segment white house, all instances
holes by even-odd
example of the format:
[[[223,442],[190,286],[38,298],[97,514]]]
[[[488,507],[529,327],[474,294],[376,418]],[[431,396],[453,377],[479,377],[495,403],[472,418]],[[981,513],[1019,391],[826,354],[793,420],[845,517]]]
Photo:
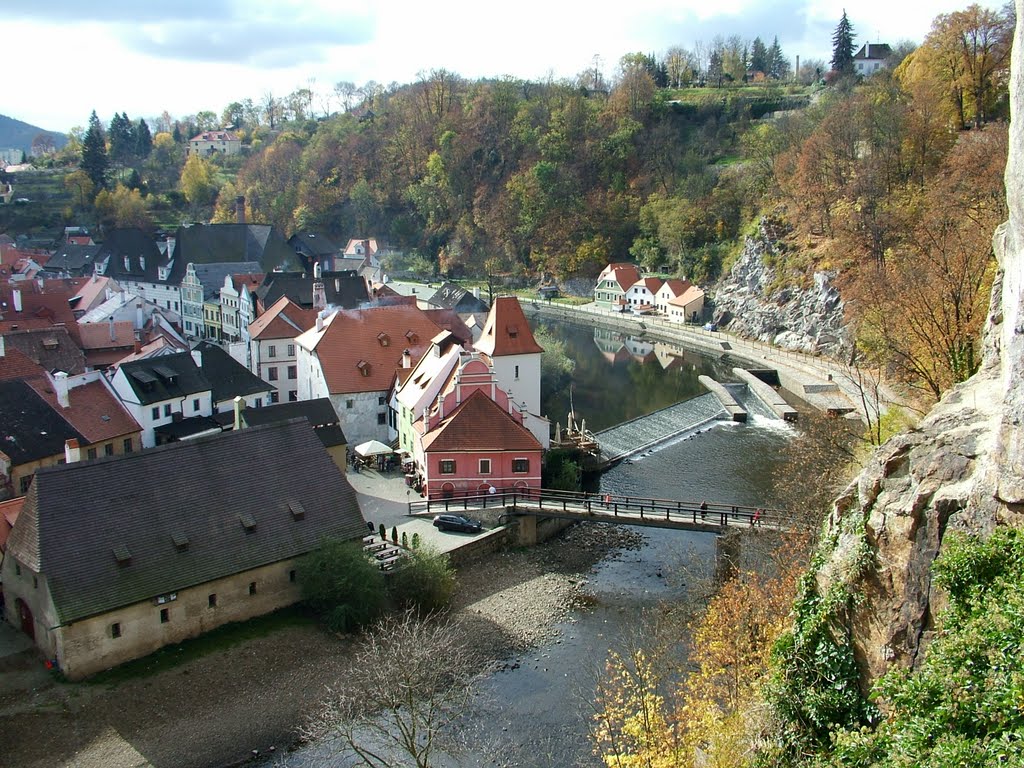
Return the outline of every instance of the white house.
[[[634,312],[642,310],[655,309],[655,297],[663,282],[660,278],[648,276],[639,279],[630,286],[626,293],[626,302],[630,310]]]
[[[854,55],[853,60],[854,70],[857,75],[866,76],[870,75],[885,67],[886,60],[891,56],[892,50],[888,44],[880,43],[867,43]]]
[[[678,322],[699,322],[703,315],[704,291],[686,280],[671,279],[665,281],[656,294],[656,309],[669,319]]]

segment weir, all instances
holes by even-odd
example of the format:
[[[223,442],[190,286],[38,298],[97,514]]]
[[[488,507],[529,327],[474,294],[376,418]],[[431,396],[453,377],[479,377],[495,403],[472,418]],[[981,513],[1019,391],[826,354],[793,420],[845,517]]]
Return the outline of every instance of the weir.
[[[687,433],[696,431],[713,421],[724,419],[725,415],[718,400],[714,395],[706,394],[667,407],[596,433],[603,455],[610,464],[646,450],[656,445]]]
[[[748,417],[747,409],[741,406],[735,397],[724,385],[705,375],[698,376],[699,382],[715,396],[733,421],[742,422],[746,422]]]
[[[779,417],[786,421],[796,421],[799,413],[784,400],[776,390],[745,369],[734,366],[733,372],[740,380],[745,382],[753,394]]]

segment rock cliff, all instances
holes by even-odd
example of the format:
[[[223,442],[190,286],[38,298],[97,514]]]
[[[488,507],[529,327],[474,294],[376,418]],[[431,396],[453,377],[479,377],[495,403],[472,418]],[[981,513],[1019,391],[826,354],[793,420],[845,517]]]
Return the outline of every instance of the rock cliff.
[[[847,339],[844,323],[843,303],[838,291],[831,283],[832,273],[815,272],[812,285],[805,288],[779,285],[776,271],[772,265],[779,253],[780,235],[777,225],[767,219],[761,219],[756,234],[746,237],[741,255],[730,271],[714,290],[714,317],[722,326],[739,335],[772,343],[788,349],[836,355],[841,351]]]
[[[836,620],[849,622],[864,689],[893,664],[912,666],[922,657],[936,613],[946,603],[943,594],[932,585],[930,567],[950,530],[986,533],[998,526],[1024,524],[1024,220],[1024,54],[1021,24],[1015,35],[1010,91],[1011,97],[1010,153],[1005,177],[1010,217],[995,233],[993,243],[999,266],[986,330],[984,363],[979,373],[947,394],[915,430],[895,437],[877,451],[870,464],[837,500],[829,525],[838,542],[829,561],[816,575],[821,590],[842,578],[858,598],[849,614]],[[842,560],[865,543],[870,557],[866,568],[842,568]],[[1018,19],[1024,12],[1024,0],[1016,0]]]

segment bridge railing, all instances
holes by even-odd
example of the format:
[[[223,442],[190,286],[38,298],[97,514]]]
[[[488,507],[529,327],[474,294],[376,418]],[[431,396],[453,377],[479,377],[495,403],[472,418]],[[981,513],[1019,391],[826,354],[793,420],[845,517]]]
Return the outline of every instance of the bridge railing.
[[[486,509],[511,508],[526,514],[561,514],[570,516],[599,515],[603,518],[621,518],[622,523],[638,519],[647,523],[666,522],[721,527],[744,524],[752,526],[788,527],[787,514],[781,510],[741,505],[641,497],[604,493],[575,492],[550,489],[517,489],[481,494],[469,494],[412,501],[409,505],[409,515],[421,515],[478,511]]]

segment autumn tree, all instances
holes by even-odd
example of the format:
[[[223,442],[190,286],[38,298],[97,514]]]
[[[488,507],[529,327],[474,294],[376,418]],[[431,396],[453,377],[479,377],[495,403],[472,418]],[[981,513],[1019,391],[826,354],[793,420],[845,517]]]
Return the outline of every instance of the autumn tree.
[[[92,206],[95,189],[93,182],[85,171],[78,169],[65,176],[64,181],[64,187],[70,193],[74,210],[85,210]]]
[[[209,161],[196,154],[192,154],[187,159],[181,173],[180,182],[180,189],[186,200],[193,206],[204,206],[212,203],[216,195],[217,189],[214,178],[214,171]]]
[[[610,103],[621,112],[637,120],[643,120],[650,111],[655,90],[655,82],[649,70],[647,57],[642,54],[634,53],[623,56],[619,63],[619,72]]]
[[[842,74],[851,74],[853,70],[854,40],[854,30],[844,9],[840,20],[832,36],[833,55],[831,61],[832,69]]]
[[[79,166],[86,174],[92,182],[95,188],[103,188],[106,184],[106,179],[109,163],[104,132],[101,124],[94,110],[90,117],[88,127],[82,143],[81,159]]]
[[[167,132],[160,132],[154,137],[152,150],[145,164],[145,169],[149,186],[154,191],[167,191],[173,189],[178,183],[180,179],[182,158],[184,151],[180,145],[175,142],[171,134]]]
[[[103,188],[96,196],[94,203],[100,224],[106,229],[113,228],[137,228],[150,231],[153,227],[153,221],[145,202],[138,189],[130,189],[119,183],[112,192]]]

